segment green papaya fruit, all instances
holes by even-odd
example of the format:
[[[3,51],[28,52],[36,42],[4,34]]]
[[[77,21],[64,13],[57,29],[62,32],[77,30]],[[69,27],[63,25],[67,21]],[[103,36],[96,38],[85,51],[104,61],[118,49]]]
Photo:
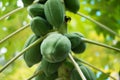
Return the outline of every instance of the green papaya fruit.
[[[83,42],[81,42],[80,45],[79,45],[75,48],[72,49],[73,52],[77,54],[78,53],[83,53],[84,52],[86,48],[86,44]]]
[[[45,76],[47,75],[43,72],[45,68],[44,69],[44,65],[43,67],[41,63],[36,70],[36,72],[40,72],[35,78],[35,80],[55,80],[58,76],[58,72],[56,72],[48,76]]]
[[[69,51],[70,53],[71,48],[71,44],[68,38],[65,36],[61,34],[57,33],[52,33],[50,34],[49,34],[47,38],[43,40],[42,44],[41,45],[41,52],[44,58],[45,59],[49,62],[54,63],[63,61],[68,55]]]
[[[81,53],[85,51],[86,47],[86,44],[80,39],[84,36],[80,33],[71,33],[69,34],[65,34],[66,38],[67,36],[68,38],[71,42],[71,46],[72,44],[71,48],[74,53]]]
[[[46,18],[50,24],[54,26],[55,28],[59,28],[62,24],[64,22],[64,18],[65,12],[64,5],[61,0],[48,0],[45,4],[45,8],[44,9]]]
[[[35,1],[33,0],[22,0],[23,3],[25,7],[33,3]]]
[[[34,46],[28,50],[26,51],[25,52],[23,56],[24,56],[24,59],[28,67],[31,67],[35,64],[41,61],[42,57],[41,52],[39,48],[41,43],[39,44],[38,44],[35,46]],[[40,38],[35,35],[31,35],[27,41],[26,42],[24,46],[24,48],[28,47],[28,46],[38,39],[38,38]]]
[[[77,13],[80,7],[80,0],[64,0],[65,5],[66,9],[74,13]]]
[[[92,70],[87,67],[83,65],[81,65],[80,68],[84,75],[87,80],[96,80],[95,74],[92,72]],[[71,72],[70,80],[82,80],[82,79],[76,69],[72,69],[74,70]]]
[[[47,61],[43,58],[41,61],[40,67],[41,66],[43,68],[43,72],[44,72],[46,76],[48,76],[52,74],[57,72],[58,69],[62,63],[62,62],[55,63],[51,63]]]
[[[44,6],[45,5],[36,3],[31,5],[30,5],[27,9],[30,16],[33,17],[39,16],[45,18],[44,10]]]
[[[46,20],[41,17],[34,17],[31,21],[31,25],[30,23],[32,31],[38,36],[44,35],[48,33],[52,28],[52,27]]]

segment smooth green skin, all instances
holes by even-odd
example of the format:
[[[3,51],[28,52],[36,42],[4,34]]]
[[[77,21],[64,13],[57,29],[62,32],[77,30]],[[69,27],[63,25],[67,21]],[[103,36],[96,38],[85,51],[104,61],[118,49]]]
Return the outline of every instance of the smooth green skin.
[[[36,3],[31,5],[30,5],[27,9],[30,16],[33,17],[39,16],[45,18],[44,10],[44,6],[45,5]]]
[[[28,6],[33,3],[34,0],[22,0],[23,3],[25,7]]]
[[[47,75],[43,72],[40,73],[42,74],[38,74],[35,78],[35,80],[55,80],[58,76],[58,72],[56,72],[48,76],[45,76]],[[36,72],[43,71],[44,71],[45,67],[44,69],[44,65],[43,67],[41,63],[36,70]]]
[[[82,53],[86,50],[86,44],[83,42],[81,42],[77,47],[72,49],[73,52],[77,54]]]
[[[77,13],[80,8],[80,0],[64,0],[65,6],[67,10],[73,12],[73,13]]]
[[[58,33],[52,33],[45,39],[44,39],[41,45],[41,52],[44,58],[45,59],[49,62],[54,63],[63,61],[68,55],[71,49],[71,45],[70,41],[67,37],[62,35]]]
[[[68,38],[71,42],[71,46],[72,44],[71,48],[74,53],[83,53],[84,52],[86,48],[86,44],[85,43],[81,41],[81,37],[82,37],[84,36],[80,33],[72,33],[68,34],[65,34],[66,38],[67,36]]]
[[[80,65],[80,68],[84,75],[87,80],[96,80],[95,74],[92,72],[92,70],[87,67],[82,65],[81,67]],[[82,80],[82,79],[78,73],[76,69],[73,69],[72,73],[71,74],[70,80]]]
[[[57,72],[58,69],[62,63],[62,62],[55,63],[51,63],[47,61],[43,58],[40,65],[43,69],[43,73],[44,72],[46,76],[49,76],[54,73]]]
[[[24,53],[24,59],[28,67],[31,67],[35,64],[41,61],[42,57],[40,49],[39,50],[40,44],[39,44],[35,46],[34,46],[28,50]],[[24,46],[24,48],[28,47],[28,46],[39,38],[40,37],[34,36],[36,35],[31,35],[26,42]]]
[[[64,17],[65,13],[64,4],[60,1],[62,0],[48,0],[45,4],[45,8],[44,9],[46,18],[50,24],[54,26],[55,28],[59,28],[63,23],[64,21]]]
[[[48,33],[52,28],[52,27],[46,20],[41,17],[34,17],[31,21],[31,25],[30,23],[32,31],[38,36],[42,36]]]

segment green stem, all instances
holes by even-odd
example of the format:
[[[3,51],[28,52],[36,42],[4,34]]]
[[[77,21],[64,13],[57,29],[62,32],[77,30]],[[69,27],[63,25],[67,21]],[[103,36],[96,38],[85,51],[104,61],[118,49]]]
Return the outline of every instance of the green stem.
[[[16,60],[22,55],[26,52],[24,51],[26,51],[39,43],[47,36],[43,36],[45,37],[42,37],[37,40],[24,49],[16,56],[12,58],[9,62],[4,65],[2,69],[0,69],[0,73],[4,70],[11,64]]]
[[[74,59],[79,61],[95,69],[105,74],[106,75],[107,75],[114,80],[116,80],[114,77],[106,73],[100,69],[89,63],[83,60],[79,59],[78,58],[74,56]]]
[[[120,52],[120,49],[107,45],[102,43],[91,40],[85,38],[81,38],[82,40],[83,41],[87,43],[93,44],[107,48]]]
[[[73,64],[78,72],[82,79],[83,80],[87,80],[81,70],[79,66],[73,58],[71,54],[69,54],[69,58],[70,58]]]
[[[98,26],[104,29],[112,34],[117,36],[120,37],[120,35],[111,29],[107,26],[106,26],[95,20],[90,17],[83,14],[79,12],[77,13],[80,17],[81,16],[89,20],[98,25],[100,25]]]
[[[0,44],[4,42],[16,34],[28,27],[30,24],[28,24],[24,26],[12,33],[1,40],[0,39]]]
[[[15,9],[10,12],[6,14],[1,17],[0,16],[0,21],[9,16],[23,9],[24,8],[19,8]]]

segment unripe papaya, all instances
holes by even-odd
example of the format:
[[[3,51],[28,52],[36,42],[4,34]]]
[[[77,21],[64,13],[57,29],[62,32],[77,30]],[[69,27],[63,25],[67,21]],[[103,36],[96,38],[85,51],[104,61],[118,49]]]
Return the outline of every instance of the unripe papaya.
[[[83,53],[84,52],[86,48],[86,44],[83,42],[81,42],[80,45],[79,45],[75,48],[72,49],[73,52],[77,54],[78,53]]]
[[[65,37],[66,35],[71,42],[71,46],[72,44],[71,48],[74,53],[81,53],[85,51],[86,47],[85,43],[81,40],[81,36],[82,37],[84,36],[80,33],[72,33],[68,34],[65,34]]]
[[[79,11],[80,5],[80,0],[64,0],[65,5],[66,9],[74,13],[77,13],[78,9]]]
[[[49,35],[48,36],[46,39],[44,39],[41,45],[41,52],[44,58],[45,59],[49,62],[54,63],[63,61],[68,55],[69,51],[70,53],[71,48],[71,44],[69,39],[65,36],[58,33],[52,33]]]
[[[48,0],[45,4],[45,9],[44,7],[46,19],[48,20],[48,22],[56,28],[59,28],[62,24],[64,21],[65,10],[64,9],[64,5],[61,0]]]
[[[43,68],[43,72],[44,72],[46,76],[48,76],[52,74],[57,72],[58,69],[62,63],[62,62],[55,63],[51,63],[47,61],[43,58],[41,61],[40,67],[41,66]]]
[[[38,45],[34,46],[28,50],[26,51],[25,51],[24,55],[24,59],[28,67],[31,67],[35,64],[41,61],[42,57],[40,49],[39,50],[40,44],[36,44]],[[39,38],[40,37],[38,37],[35,35],[31,35],[27,41],[26,42],[24,46],[24,48],[28,47],[28,46]]]
[[[31,21],[31,25],[30,23],[32,31],[38,36],[44,35],[48,33],[52,28],[52,27],[46,20],[41,17],[34,17]]]
[[[33,3],[34,0],[22,0],[23,3],[25,7]]]
[[[39,73],[35,78],[35,80],[55,80],[58,76],[58,72],[56,72],[48,76],[47,77],[43,71],[44,71],[44,65],[43,67],[41,63],[36,70],[35,74],[36,73],[39,72]]]
[[[87,67],[83,65],[81,66],[80,67],[80,68],[84,75],[86,79],[87,80],[96,80],[95,74],[92,72],[92,70]],[[74,70],[71,72],[71,75],[70,80],[82,80],[82,79],[76,69],[72,69]]]
[[[44,6],[45,5],[36,3],[31,5],[27,8],[28,10],[28,12],[31,17],[34,17],[39,16],[45,18],[44,10]]]

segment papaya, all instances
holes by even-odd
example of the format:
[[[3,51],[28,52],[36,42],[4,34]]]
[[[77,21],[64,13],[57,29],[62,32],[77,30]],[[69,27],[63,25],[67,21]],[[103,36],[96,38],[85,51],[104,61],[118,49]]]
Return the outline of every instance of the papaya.
[[[44,6],[45,5],[36,3],[34,4],[33,4],[29,6],[28,7],[27,9],[30,16],[33,17],[39,16],[45,18],[44,10]]]
[[[51,63],[47,61],[43,58],[41,61],[40,67],[41,66],[43,70],[43,72],[44,72],[46,76],[48,76],[56,72],[57,72],[58,69],[62,63],[62,62],[55,63]]]
[[[64,0],[65,8],[69,11],[75,13],[77,13],[80,8],[80,0]]]
[[[22,0],[23,3],[25,7],[28,6],[34,2],[34,0]]]
[[[36,70],[36,72],[40,72],[35,78],[35,80],[55,80],[58,76],[58,72],[56,72],[50,75],[46,76],[47,75],[43,72],[45,68],[44,67],[41,63]]]
[[[40,17],[36,16],[38,17],[34,17],[31,21],[30,25],[33,32],[38,36],[42,36],[48,33],[52,28],[52,27],[44,18]]]
[[[83,37],[85,37],[80,33],[76,33],[78,32],[75,33],[65,34],[66,38],[67,36],[68,38],[71,42],[71,46],[72,44],[71,48],[74,53],[83,53],[84,52],[86,48],[86,44],[80,39]]]
[[[83,65],[81,66],[80,67],[80,68],[84,75],[86,79],[87,80],[96,80],[95,74],[92,72],[92,70],[87,67]],[[76,69],[72,69],[74,70],[71,72],[70,80],[82,80],[82,79]]]
[[[73,52],[77,54],[78,53],[83,53],[84,52],[86,48],[86,44],[83,42],[81,42],[80,45],[79,45],[75,48],[72,49]]]
[[[41,47],[41,52],[43,56],[43,58],[47,60],[49,62],[54,63],[63,61],[68,55],[69,51],[70,53],[71,48],[71,44],[69,39],[65,36],[59,33],[55,32],[54,32],[50,34],[49,34],[47,38],[45,38],[41,44],[41,45],[40,49]]]
[[[44,9],[46,18],[50,24],[54,26],[55,28],[59,28],[62,24],[64,22],[64,18],[65,12],[64,5],[61,0],[48,0],[45,4]]]
[[[26,51],[25,52],[23,56],[24,56],[24,59],[28,67],[31,67],[35,64],[41,61],[42,57],[41,52],[39,48],[41,43],[39,44],[38,44],[35,46],[34,46],[28,50]],[[30,36],[26,42],[24,46],[24,48],[28,47],[28,46],[39,38],[38,36],[37,38],[37,36],[33,34],[33,35]]]

